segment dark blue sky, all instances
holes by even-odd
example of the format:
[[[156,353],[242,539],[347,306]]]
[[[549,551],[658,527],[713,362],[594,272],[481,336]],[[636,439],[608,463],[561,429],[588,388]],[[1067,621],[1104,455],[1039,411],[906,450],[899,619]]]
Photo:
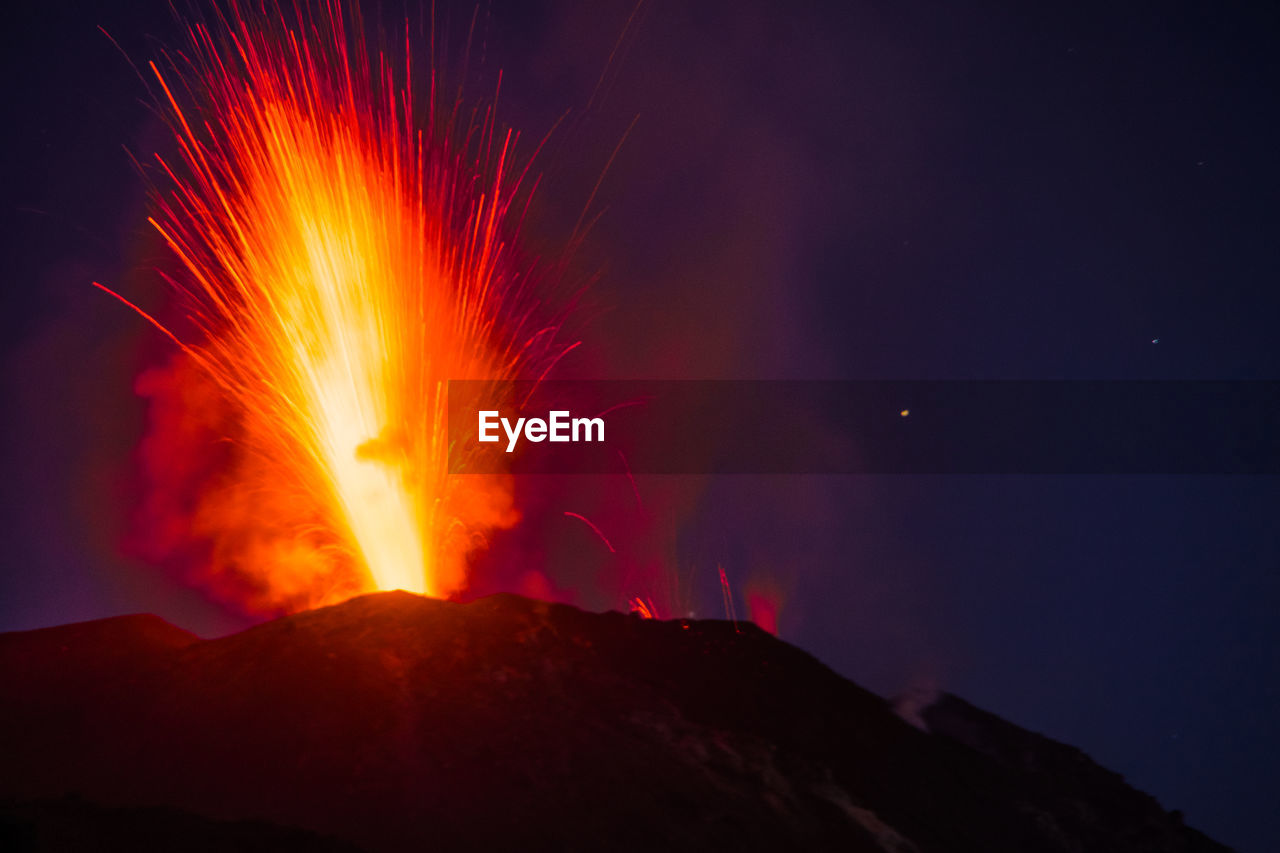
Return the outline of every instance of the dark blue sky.
[[[1280,314],[1277,13],[1217,4],[951,4],[858,2],[797,13],[781,4],[653,2],[646,3],[608,66],[631,3],[495,2],[472,56],[480,92],[505,68],[501,116],[536,140],[571,108],[542,162],[545,177],[529,239],[550,246],[572,226],[616,143],[637,120],[596,198],[603,215],[577,260],[579,273],[598,273],[581,326],[591,360],[565,370],[624,377],[950,379],[1280,379],[1274,324]],[[764,575],[785,592],[780,634],[883,694],[914,686],[940,686],[1027,727],[1079,746],[1220,840],[1251,852],[1280,849],[1275,762],[1280,755],[1280,548],[1275,525],[1280,486],[1275,477],[892,477],[729,478],[701,483],[665,530],[669,557],[716,616],[715,563],[741,588]],[[96,27],[104,26],[137,61],[152,56],[147,38],[179,39],[163,3],[70,3],[11,12],[6,34],[3,343],[5,569],[0,580],[0,630],[148,609],[206,634],[232,629],[238,620],[151,569],[112,556],[127,514],[128,489],[119,485],[143,425],[132,377],[158,350],[139,320],[88,287],[98,278],[153,306],[161,296],[152,268],[164,255],[144,224],[144,189],[122,148],[144,153],[166,145],[134,71]],[[573,529],[545,549],[550,575],[579,543]],[[473,6],[441,4],[457,32]]]

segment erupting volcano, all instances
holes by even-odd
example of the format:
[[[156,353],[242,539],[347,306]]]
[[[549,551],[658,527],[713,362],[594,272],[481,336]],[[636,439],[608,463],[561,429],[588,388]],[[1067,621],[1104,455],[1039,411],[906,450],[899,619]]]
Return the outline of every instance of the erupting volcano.
[[[186,534],[209,540],[212,565],[205,582],[223,593],[234,585],[241,606],[269,612],[313,607],[376,589],[403,589],[440,597],[464,586],[466,558],[489,530],[515,522],[510,490],[501,477],[446,476],[446,382],[454,378],[503,382],[544,371],[557,352],[556,326],[535,327],[530,310],[538,269],[516,251],[515,240],[532,181],[514,165],[515,134],[497,127],[493,107],[467,112],[458,100],[446,104],[433,68],[424,111],[415,102],[408,36],[401,65],[382,52],[371,55],[358,16],[329,3],[318,13],[260,15],[232,4],[215,25],[193,24],[189,49],[150,66],[181,157],[176,163],[157,155],[161,176],[152,223],[181,262],[182,272],[169,278],[190,309],[200,340],[189,342],[164,329],[198,370],[174,370],[181,382],[211,381],[231,411],[232,461],[197,496]]]
[[[828,614],[808,640],[848,672],[893,656],[901,673],[932,671],[930,655],[972,624],[982,636],[937,665],[1024,693],[1110,708],[1068,688],[1102,648],[1120,672],[1128,647],[1160,641],[1158,609],[1100,565],[1077,577],[1052,564],[1035,577],[1015,547],[1000,574],[956,574],[929,587],[927,528],[982,555],[1054,502],[1008,512],[1005,525],[968,530],[950,498],[938,516],[900,495],[904,526],[867,511],[869,493],[808,487],[827,468],[807,468],[795,447],[835,447],[833,457],[877,457],[904,436],[925,436],[940,459],[966,443],[946,429],[944,396],[902,396],[901,384],[872,382],[870,429],[838,428],[824,413],[855,411],[846,382],[729,383],[744,405],[716,405],[704,392],[629,395],[578,413],[652,412],[678,430],[637,450],[679,446],[709,467],[654,464],[628,446],[603,447],[601,472],[616,471],[624,509],[588,499],[557,506],[556,486],[459,451],[449,412],[494,416],[510,443],[489,445],[497,461],[527,440],[557,442],[555,406],[545,420],[496,416],[552,388],[544,379],[575,344],[564,336],[546,267],[521,247],[539,152],[498,123],[495,94],[476,105],[442,78],[430,36],[368,33],[343,1],[214,0],[185,43],[142,69],[172,148],[145,160],[173,303],[158,309],[116,282],[97,286],[148,319],[171,360],[138,377],[136,390],[149,401],[139,507],[126,549],[256,618],[253,627],[198,636],[155,615],[121,616],[0,634],[0,850],[840,850],[854,853],[1224,853],[1225,849],[1080,752],[931,689],[887,702],[780,638],[782,605]],[[706,195],[661,190],[636,208],[649,222],[712,197],[726,204],[666,228],[626,230],[641,253],[697,254],[684,277],[664,261],[631,282],[653,303],[644,313],[620,312],[657,350],[676,340],[731,351],[738,339],[699,325],[723,313],[762,360],[784,351],[788,336],[773,329],[808,300],[778,296],[844,253],[845,233],[865,226],[835,199],[883,182],[916,206],[915,185],[886,170],[884,180],[849,182],[842,161],[874,150],[824,87],[838,54],[866,51],[843,30],[830,53],[803,49],[802,26],[731,26],[705,9],[685,23],[691,35],[646,53],[679,152],[627,173],[684,182],[715,160]],[[1082,621],[1053,621],[1082,596],[1059,578],[1112,582],[1125,631],[1095,638],[1038,636]],[[685,504],[730,510],[649,512],[636,478],[742,474]],[[510,593],[571,597],[572,583],[605,575],[630,613],[583,610]],[[513,527],[521,511],[567,526],[558,553],[539,524],[512,531],[468,579],[469,565],[493,532]],[[55,518],[36,569],[74,562],[60,540],[87,537]],[[947,106],[918,67],[892,99]],[[738,92],[742,107],[702,115],[711,102],[697,97],[700,67],[716,66],[704,92]],[[725,620],[694,618],[698,586],[715,584]],[[713,290],[714,313],[644,283]],[[833,206],[831,238],[809,230],[805,207]],[[1170,644],[1173,679],[1196,686],[1185,646]],[[843,337],[854,304],[815,298]],[[672,532],[632,548],[623,519]],[[986,598],[1014,603],[1012,621],[982,619]],[[1035,557],[1080,539],[1075,528],[1024,553]],[[886,248],[923,225],[889,222]],[[983,439],[1001,408],[974,405]],[[743,63],[721,65],[715,41],[733,44]],[[771,102],[786,102],[773,127],[755,123]],[[1018,668],[1001,670],[998,646],[1016,646]],[[582,114],[613,90],[600,74]],[[9,543],[18,570],[38,551]],[[805,67],[792,79],[765,54]],[[946,602],[941,622],[913,614]],[[813,475],[786,490],[772,476]],[[409,58],[432,48],[426,75]],[[51,591],[75,575],[39,576]],[[750,241],[777,242],[771,251],[748,251]]]

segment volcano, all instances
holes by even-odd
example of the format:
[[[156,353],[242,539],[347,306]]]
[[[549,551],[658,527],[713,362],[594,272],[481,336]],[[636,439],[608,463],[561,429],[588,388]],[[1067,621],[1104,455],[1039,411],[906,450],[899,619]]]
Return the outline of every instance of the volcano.
[[[889,703],[750,623],[648,620],[613,612],[600,614],[505,594],[462,604],[389,591],[282,618],[221,639],[204,640],[147,614],[0,635],[0,675],[8,697],[0,708],[0,840],[6,849],[355,850],[463,849],[977,851],[1226,851],[1080,752],[943,695],[906,720]]]

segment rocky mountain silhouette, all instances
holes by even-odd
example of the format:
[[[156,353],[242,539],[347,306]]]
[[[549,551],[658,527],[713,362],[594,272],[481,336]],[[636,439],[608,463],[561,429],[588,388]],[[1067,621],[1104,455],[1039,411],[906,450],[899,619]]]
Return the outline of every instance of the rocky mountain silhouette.
[[[0,847],[36,850],[642,850],[1047,851],[1226,851],[1080,753],[944,694],[920,710],[912,726],[886,701],[833,672],[811,656],[748,623],[647,620],[498,594],[463,605],[392,591],[278,619],[231,636],[204,641],[154,616],[130,616],[0,635]]]

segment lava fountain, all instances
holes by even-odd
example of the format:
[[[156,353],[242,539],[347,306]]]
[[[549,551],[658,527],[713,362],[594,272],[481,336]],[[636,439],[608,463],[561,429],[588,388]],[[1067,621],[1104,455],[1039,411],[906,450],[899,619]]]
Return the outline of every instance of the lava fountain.
[[[489,380],[497,388],[522,375],[539,375],[557,355],[556,326],[536,327],[530,312],[537,265],[521,259],[514,242],[528,203],[527,166],[514,166],[515,134],[497,129],[492,105],[467,112],[456,98],[446,105],[433,67],[423,117],[414,99],[407,25],[403,61],[370,49],[357,14],[327,2],[319,12],[246,13],[233,3],[210,23],[191,24],[189,48],[152,65],[159,103],[176,136],[177,158],[155,157],[161,171],[151,222],[180,261],[178,275],[166,276],[187,305],[197,340],[188,343],[164,329],[233,411],[236,464],[200,497],[198,532],[213,542],[214,572],[237,572],[253,589],[249,608],[298,610],[373,589],[397,588],[443,597],[465,586],[467,555],[491,529],[515,523],[509,486],[501,477],[447,476],[446,393],[448,379]]]

